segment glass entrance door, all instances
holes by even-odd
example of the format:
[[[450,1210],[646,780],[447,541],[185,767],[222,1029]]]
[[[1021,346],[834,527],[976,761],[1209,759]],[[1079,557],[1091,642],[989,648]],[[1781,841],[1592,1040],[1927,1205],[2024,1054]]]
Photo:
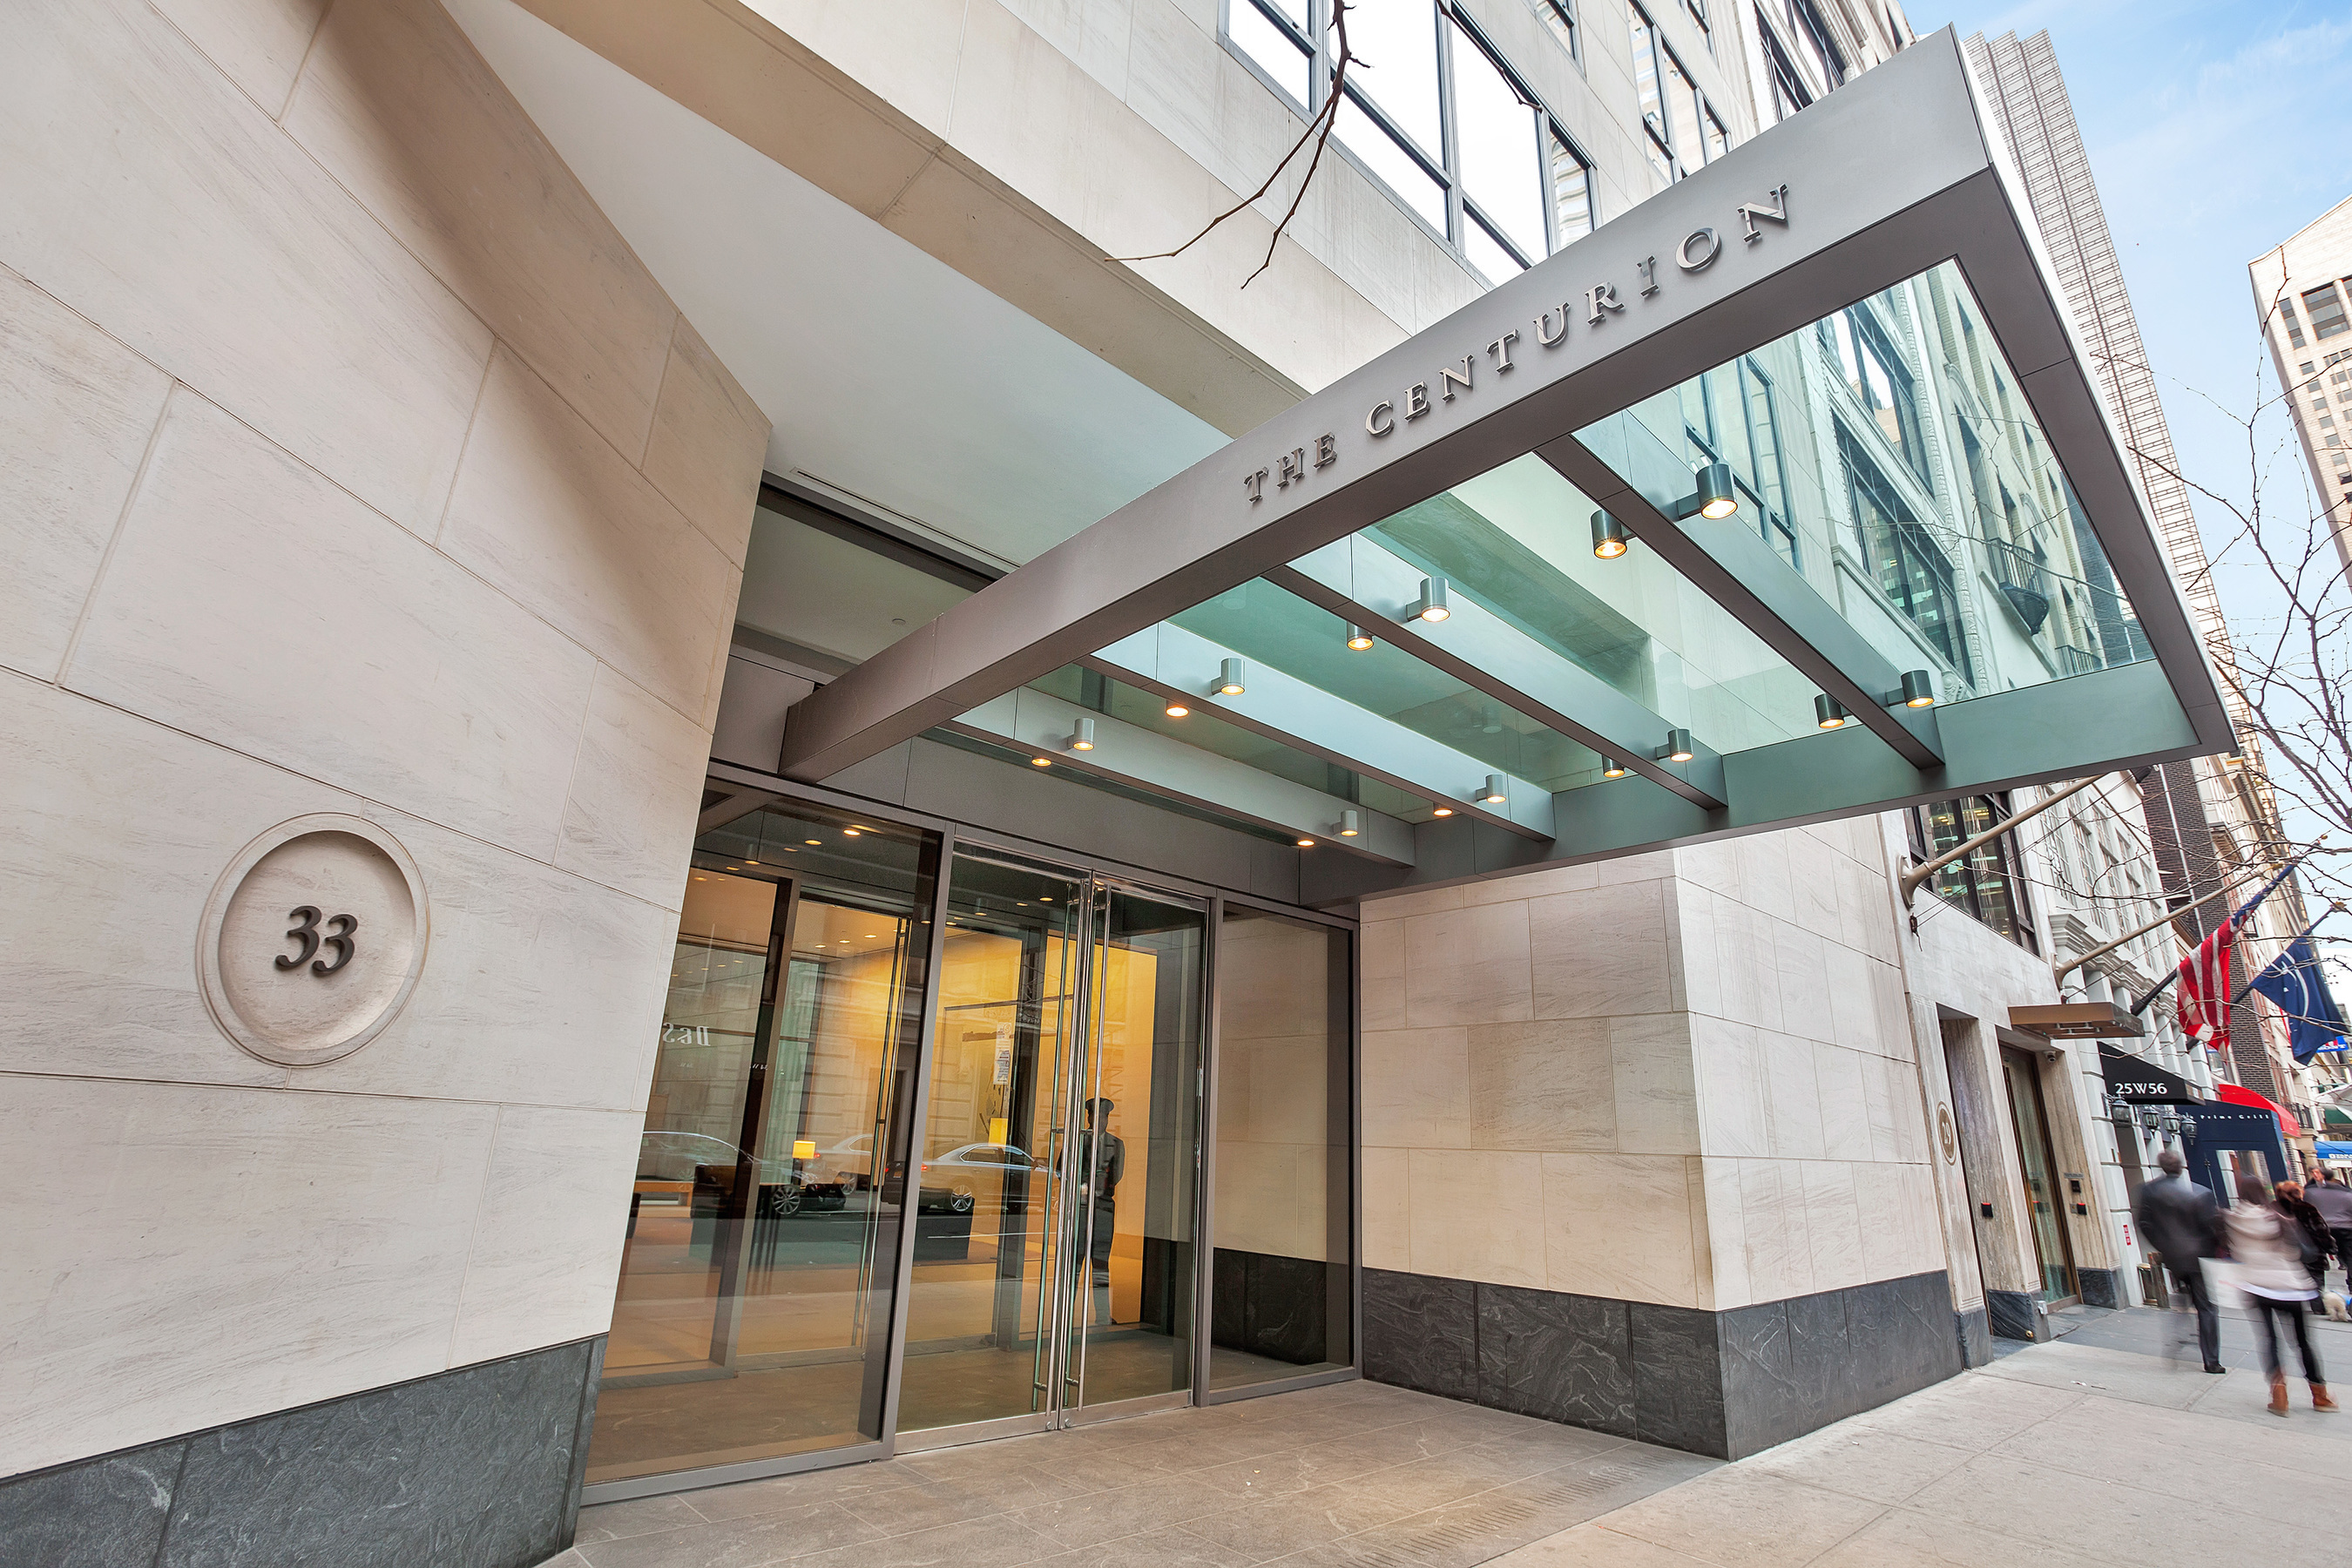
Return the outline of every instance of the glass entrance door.
[[[933,1060],[916,1177],[916,1234],[898,1424],[900,1433],[1054,1426],[1078,1408],[1190,1390],[1207,910],[1199,904],[998,857],[959,853],[951,874]]]
[[[2079,1293],[2056,1178],[2057,1166],[2048,1131],[2038,1063],[2028,1054],[2004,1046],[2002,1060],[2028,1204],[2031,1228],[2046,1298],[2055,1305],[2075,1300]]]

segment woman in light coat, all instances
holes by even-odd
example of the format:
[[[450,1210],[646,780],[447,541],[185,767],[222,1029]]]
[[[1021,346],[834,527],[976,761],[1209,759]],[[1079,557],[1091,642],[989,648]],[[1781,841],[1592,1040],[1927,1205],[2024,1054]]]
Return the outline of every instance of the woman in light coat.
[[[2317,1287],[2303,1258],[2309,1244],[2298,1221],[2273,1204],[2258,1178],[2241,1174],[2237,1184],[2238,1203],[2221,1214],[2230,1255],[2238,1267],[2237,1283],[2257,1310],[2260,1331],[2258,1345],[2271,1391],[2270,1412],[2284,1417],[2289,1408],[2284,1373],[2280,1366],[2276,1330],[2281,1318],[2290,1324],[2315,1411],[2337,1410],[2327,1392],[2323,1370],[2308,1339],[2305,1324],[2309,1303],[2317,1295]]]

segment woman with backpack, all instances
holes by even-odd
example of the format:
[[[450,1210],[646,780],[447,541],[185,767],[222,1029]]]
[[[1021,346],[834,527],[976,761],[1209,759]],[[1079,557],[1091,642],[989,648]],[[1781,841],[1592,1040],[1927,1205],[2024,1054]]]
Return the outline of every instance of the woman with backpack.
[[[2290,1325],[2315,1411],[2333,1411],[2338,1408],[2327,1394],[2323,1369],[2309,1341],[2305,1325],[2309,1302],[2315,1299],[2324,1257],[2296,1216],[2274,1204],[2258,1178],[2241,1173],[2237,1184],[2238,1202],[2221,1215],[2231,1258],[2238,1266],[2238,1284],[2257,1311],[2262,1363],[2271,1387],[2270,1413],[2284,1417],[2289,1409],[2285,1376],[2278,1360],[2277,1328],[2282,1318]]]

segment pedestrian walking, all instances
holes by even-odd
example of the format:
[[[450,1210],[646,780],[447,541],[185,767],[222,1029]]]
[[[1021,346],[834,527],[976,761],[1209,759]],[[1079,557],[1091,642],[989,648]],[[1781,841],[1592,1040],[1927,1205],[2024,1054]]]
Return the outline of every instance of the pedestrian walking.
[[[2199,1346],[2205,1373],[2222,1373],[2227,1370],[2219,1360],[2219,1320],[2203,1271],[2203,1260],[2218,1256],[2220,1236],[2217,1201],[2210,1191],[2186,1177],[2183,1158],[2177,1150],[2167,1148],[2157,1157],[2163,1176],[2142,1184],[2134,1213],[2142,1235],[2156,1250],[2161,1264],[2170,1276],[2176,1294],[2188,1300],[2193,1309]]]
[[[2305,1184],[2292,1180],[2279,1182],[2273,1190],[2275,1203],[2283,1212],[2297,1222],[2309,1240],[2316,1258],[2308,1266],[2315,1286],[2324,1289],[2326,1262],[2335,1249],[2333,1237],[2318,1208],[2306,1200]],[[2313,1315],[2324,1315],[2324,1307],[2315,1293],[2307,1309]]]
[[[2240,1175],[2237,1203],[2221,1215],[2230,1258],[2238,1265],[2238,1282],[2257,1311],[2259,1352],[2271,1391],[2270,1412],[2284,1417],[2289,1411],[2285,1375],[2279,1361],[2277,1332],[2282,1319],[2290,1326],[2315,1411],[2332,1411],[2339,1408],[2328,1395],[2323,1370],[2307,1335],[2307,1304],[2318,1295],[2315,1273],[2324,1267],[2324,1258],[2296,1218],[2273,1202],[2257,1177]]]
[[[2329,1232],[2328,1250],[2333,1253],[2347,1275],[2347,1293],[2352,1293],[2352,1187],[2346,1186],[2339,1173],[2327,1172],[2323,1181],[2307,1186],[2305,1197],[2318,1213]]]

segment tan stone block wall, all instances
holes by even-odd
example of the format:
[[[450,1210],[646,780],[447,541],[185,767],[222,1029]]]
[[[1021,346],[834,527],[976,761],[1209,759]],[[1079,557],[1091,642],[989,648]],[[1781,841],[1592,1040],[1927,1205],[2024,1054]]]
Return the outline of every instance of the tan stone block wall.
[[[1375,1268],[1717,1310],[1944,1268],[1916,1065],[1875,824],[1866,819],[1367,901],[1363,907],[1365,1261]]]
[[[601,1331],[608,1321],[629,1178],[767,425],[434,0],[28,0],[0,19],[0,1173],[12,1238],[0,1269],[0,1474],[35,1468]],[[395,835],[418,862],[433,919],[418,987],[394,1023],[359,1052],[323,1067],[279,1067],[242,1052],[207,1017],[191,957],[205,898],[238,847],[279,821],[317,811],[362,816]]]

